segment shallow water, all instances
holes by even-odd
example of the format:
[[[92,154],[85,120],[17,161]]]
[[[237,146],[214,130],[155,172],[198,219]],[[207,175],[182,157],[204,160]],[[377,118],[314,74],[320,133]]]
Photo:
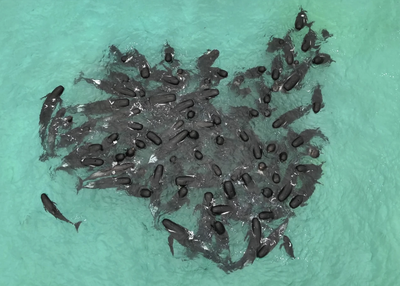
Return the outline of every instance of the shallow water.
[[[186,3],[172,1],[103,1],[95,4],[89,1],[70,1],[65,3],[44,0],[24,3],[4,2],[0,11],[0,52],[1,144],[3,151],[0,155],[2,191],[0,196],[2,220],[0,247],[2,255],[0,266],[2,284],[19,285],[196,285],[260,285],[266,283],[273,285],[395,285],[399,277],[397,269],[400,252],[397,240],[400,229],[397,173],[399,169],[399,144],[396,137],[400,132],[397,116],[400,106],[397,98],[400,60],[397,55],[400,38],[400,29],[396,16],[400,11],[400,6],[394,1],[287,1],[280,3],[273,1],[192,1]],[[315,29],[325,28],[334,35],[321,50],[331,55],[336,62],[319,74],[313,73],[322,85],[325,107],[313,120],[308,120],[305,127],[319,126],[330,142],[323,150],[324,172],[316,191],[306,207],[300,208],[286,230],[294,245],[296,260],[290,259],[283,250],[276,248],[268,256],[241,270],[227,275],[202,257],[187,261],[183,256],[171,257],[167,243],[167,232],[154,230],[146,201],[127,197],[112,191],[75,193],[75,179],[64,173],[51,174],[49,164],[37,160],[42,153],[38,133],[38,116],[43,102],[39,99],[61,83],[66,89],[65,105],[89,100],[97,95],[92,87],[73,84],[81,71],[92,76],[104,74],[103,58],[109,45],[115,44],[123,50],[133,47],[144,53],[151,64],[158,63],[164,42],[168,41],[184,64],[193,67],[195,59],[208,49],[219,49],[221,53],[215,65],[230,71],[256,66],[266,59],[265,48],[270,35],[282,37],[293,24],[300,5],[308,11],[309,20],[315,20]],[[57,221],[44,211],[39,197],[42,192],[47,192],[71,221],[84,220],[78,235],[70,225]]]

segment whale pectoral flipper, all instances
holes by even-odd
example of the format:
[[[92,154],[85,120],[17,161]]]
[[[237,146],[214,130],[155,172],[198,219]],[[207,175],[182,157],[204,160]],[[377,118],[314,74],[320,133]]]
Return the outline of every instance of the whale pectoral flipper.
[[[172,235],[171,234],[168,238],[168,242],[170,249],[171,252],[174,257],[174,253],[173,244],[174,239]]]

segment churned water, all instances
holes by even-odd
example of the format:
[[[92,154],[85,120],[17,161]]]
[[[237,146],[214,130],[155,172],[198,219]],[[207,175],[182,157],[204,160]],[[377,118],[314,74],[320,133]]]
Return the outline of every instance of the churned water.
[[[400,233],[399,166],[400,107],[399,88],[400,6],[396,0],[368,1],[355,0],[339,1],[316,0],[194,1],[74,1],[20,1],[2,0],[0,8],[0,115],[1,145],[0,160],[1,200],[0,285],[351,285],[399,285],[400,248],[398,241]],[[143,53],[152,65],[159,62],[163,44],[167,41],[175,48],[177,56],[186,66],[194,67],[195,59],[208,49],[219,49],[220,56],[215,65],[231,72],[264,64],[266,45],[270,36],[282,37],[292,25],[301,5],[306,10],[315,30],[326,29],[334,35],[320,51],[330,54],[335,61],[331,66],[312,73],[322,85],[325,107],[319,114],[306,122],[306,128],[319,127],[330,140],[323,150],[323,176],[307,206],[296,210],[296,217],[291,219],[286,233],[293,242],[296,259],[290,259],[285,252],[277,247],[265,258],[256,260],[254,264],[228,275],[202,256],[188,261],[183,254],[172,258],[167,243],[168,232],[153,229],[148,201],[130,197],[112,190],[82,192],[77,196],[75,189],[76,179],[63,172],[51,173],[51,164],[38,161],[42,152],[38,132],[38,122],[43,96],[61,84],[66,88],[63,97],[65,105],[90,101],[94,89],[86,85],[73,85],[81,70],[90,75],[104,75],[103,57],[112,43],[124,50],[134,47]],[[47,192],[63,213],[72,221],[84,220],[77,234],[71,225],[56,220],[43,210],[39,195]]]

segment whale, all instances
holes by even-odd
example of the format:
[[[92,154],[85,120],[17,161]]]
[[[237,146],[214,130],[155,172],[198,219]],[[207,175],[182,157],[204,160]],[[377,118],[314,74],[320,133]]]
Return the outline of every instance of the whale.
[[[243,255],[238,261],[218,266],[227,273],[232,272],[236,270],[241,269],[247,265],[253,263],[257,256],[257,251],[260,247],[261,243],[262,230],[260,222],[258,218],[253,218],[251,222],[251,228],[246,235],[249,239],[248,245],[246,250]]]
[[[153,174],[152,175],[149,180],[150,182],[150,187],[153,192],[153,193],[150,200],[150,204],[154,209],[154,207],[158,208],[160,205],[160,198],[162,191],[162,183],[163,185],[162,179],[164,172],[164,165],[160,164],[158,164],[154,170]]]
[[[142,97],[145,95],[143,86],[140,82],[135,80],[136,79],[129,78],[129,76],[123,73],[111,71],[107,79],[98,79],[86,78],[82,72],[80,73],[78,78],[75,79],[74,82],[76,84],[83,80],[89,84],[93,85],[94,87],[111,95],[122,97],[127,97],[125,96],[134,97]]]
[[[278,56],[275,56],[271,64],[271,77],[274,81],[278,80],[282,72],[283,68],[283,64],[282,59],[280,55],[276,55]]]
[[[317,36],[315,32],[310,28],[309,29],[308,33],[304,36],[302,45],[301,46],[301,50],[304,52],[306,52],[313,48],[316,49],[320,47],[319,45],[316,45]]]
[[[218,255],[209,250],[204,248],[202,241],[198,240],[189,230],[182,226],[168,219],[163,219],[162,223],[165,228],[170,234],[168,238],[168,244],[170,248],[171,254],[173,255],[175,254],[173,246],[173,242],[176,241],[183,246],[189,250],[194,253],[201,253],[205,258],[209,259],[218,264],[223,262],[223,259]]]
[[[70,126],[67,121],[64,117],[66,110],[65,108],[60,108],[56,113],[56,114],[51,121],[51,122],[48,129],[47,141],[46,139],[42,144],[44,148],[44,152],[42,156],[40,158],[41,162],[46,160],[50,157],[54,157],[55,155],[55,148],[56,138],[58,133],[58,129],[61,128]]]
[[[200,240],[206,243],[210,243],[213,236],[212,227],[216,220],[214,215],[211,210],[211,208],[214,204],[214,195],[210,192],[205,192],[203,198],[203,203],[195,206],[194,212],[199,211],[200,213],[200,217],[198,221],[198,227],[196,235]]]
[[[328,66],[331,62],[335,62],[334,61],[329,54],[324,53],[320,53],[320,52],[318,49],[315,56],[312,60],[312,63],[315,65],[319,65],[328,64]]]
[[[311,105],[307,105],[309,106],[301,106],[288,111],[281,115],[272,123],[272,127],[274,128],[287,127],[295,121],[299,119],[305,115],[310,111],[311,107]]]
[[[120,175],[124,172],[129,169],[133,169],[136,165],[133,163],[123,163],[125,164],[116,165],[111,168],[106,169],[97,171],[91,174],[91,175],[84,179],[82,179],[78,177],[79,181],[77,187],[77,193],[83,187],[83,183],[87,181],[100,179],[101,178],[110,177],[111,175],[116,176]]]
[[[312,97],[313,112],[316,114],[317,113],[324,107],[322,95],[321,89],[319,83],[314,89]]]
[[[89,134],[97,124],[97,120],[93,119],[90,119],[79,126],[72,129],[65,133],[61,134],[60,135],[60,139],[57,145],[58,148],[61,148],[69,146],[73,144],[78,144],[82,142],[86,136],[90,135]]]
[[[61,95],[62,95],[64,91],[64,87],[60,85],[56,87],[53,91],[42,98],[42,99],[45,98],[45,100],[42,106],[42,107],[39,118],[39,134],[41,139],[42,145],[45,149],[45,142],[46,138],[45,138],[48,125],[49,125],[53,112],[57,107],[58,106],[62,104],[62,102]]]
[[[41,200],[43,204],[45,211],[48,212],[58,219],[74,225],[75,228],[77,232],[79,227],[82,222],[83,221],[81,221],[74,223],[69,220],[60,212],[56,206],[56,203],[55,203],[49,199],[49,198],[46,193],[42,193],[41,196]]]
[[[301,64],[297,65],[295,69],[290,75],[286,77],[285,81],[282,86],[284,88],[280,89],[284,92],[287,92],[291,90],[295,87],[298,89],[300,88],[300,83],[304,78],[307,73],[310,66],[311,65],[307,62],[302,62]]]
[[[222,222],[218,221],[214,221],[211,225],[212,232],[216,233],[214,234],[215,239],[215,244],[213,247],[216,251],[217,253],[222,254],[226,257],[226,261],[231,262],[231,255],[229,243],[229,235],[225,228],[224,224]],[[225,251],[225,256],[224,254]]]
[[[200,72],[204,72],[208,70],[219,56],[220,52],[216,49],[212,50],[209,50],[197,59],[197,67],[199,68]]]
[[[185,204],[189,205],[190,201],[187,196],[188,192],[188,191],[187,187],[183,186],[179,188],[179,189],[172,197],[169,201],[163,204],[160,204],[155,214],[154,213],[154,217],[157,221],[159,220],[161,216],[175,212],[182,208],[184,204]]]
[[[293,246],[289,238],[285,234],[283,237],[283,242],[280,246],[280,250],[282,247],[283,246],[286,252],[290,257],[295,258],[294,253]]]
[[[164,61],[170,63],[172,63],[174,60],[175,52],[173,48],[167,43],[166,43],[164,51]]]
[[[308,18],[306,12],[308,11],[306,11],[301,8],[301,11],[297,14],[294,25],[296,30],[299,31],[305,27],[307,26],[310,27],[313,22],[308,23]]]
[[[140,75],[143,79],[146,79],[150,77],[150,66],[145,56],[138,51],[137,49],[133,49],[133,51],[131,51],[123,55],[122,54],[115,46],[111,46],[110,49],[111,50],[119,57],[120,62],[127,66],[136,67]]]
[[[264,240],[263,241],[261,245],[257,251],[257,256],[258,258],[262,258],[264,257],[272,251],[276,246],[283,235],[287,227],[288,221],[288,219],[285,219],[283,223],[271,232],[269,236]]]
[[[117,188],[121,186],[126,186],[131,185],[132,181],[131,178],[124,176],[126,177],[109,177],[103,178],[93,181],[90,182],[78,189],[78,193],[81,188],[94,189],[100,189]]]

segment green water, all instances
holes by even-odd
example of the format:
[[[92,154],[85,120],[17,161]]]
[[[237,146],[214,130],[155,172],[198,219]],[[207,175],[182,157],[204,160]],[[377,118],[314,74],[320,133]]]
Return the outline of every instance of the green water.
[[[399,92],[399,66],[400,26],[397,16],[400,12],[400,5],[395,1],[293,1],[213,1],[209,0],[197,1],[7,1],[1,1],[0,16],[0,119],[1,142],[0,163],[1,200],[0,285],[245,285],[339,285],[399,285],[400,247],[397,242],[400,231],[400,209],[398,190],[400,120],[397,115],[400,109]],[[66,89],[65,105],[89,100],[94,89],[72,83],[81,70],[93,75],[105,73],[102,58],[110,44],[115,44],[124,50],[133,47],[144,53],[151,64],[157,63],[166,39],[176,50],[177,56],[187,66],[194,65],[193,60],[208,49],[219,49],[221,53],[216,65],[229,71],[256,66],[265,59],[266,43],[271,35],[282,37],[293,24],[300,5],[308,11],[309,19],[316,22],[314,28],[325,28],[334,35],[322,49],[337,61],[318,75],[324,96],[325,108],[304,127],[320,126],[330,143],[324,148],[321,160],[325,161],[321,183],[305,208],[298,209],[286,230],[294,245],[296,260],[291,259],[277,247],[268,256],[241,270],[227,275],[206,259],[185,260],[183,256],[171,257],[167,243],[167,232],[154,230],[147,202],[110,191],[75,193],[75,179],[64,173],[51,174],[49,164],[40,162],[41,149],[38,133],[38,118],[42,103],[39,99],[61,83]],[[42,192],[47,192],[71,221],[84,220],[78,235],[71,225],[59,222],[44,211],[39,197]]]

